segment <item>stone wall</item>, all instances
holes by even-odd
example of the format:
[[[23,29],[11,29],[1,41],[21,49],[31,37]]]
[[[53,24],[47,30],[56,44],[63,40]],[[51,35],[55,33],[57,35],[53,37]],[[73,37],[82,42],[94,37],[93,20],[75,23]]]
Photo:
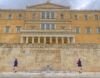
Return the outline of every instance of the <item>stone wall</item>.
[[[15,43],[17,44],[0,44],[0,71],[13,71],[13,66],[14,58],[18,58],[18,63],[19,61],[18,67],[18,71],[43,71],[44,67],[46,67],[48,64],[51,68],[52,66],[53,71],[78,71],[77,62],[78,58],[81,58],[83,67],[83,71],[97,72],[100,71],[100,44],[19,44]]]

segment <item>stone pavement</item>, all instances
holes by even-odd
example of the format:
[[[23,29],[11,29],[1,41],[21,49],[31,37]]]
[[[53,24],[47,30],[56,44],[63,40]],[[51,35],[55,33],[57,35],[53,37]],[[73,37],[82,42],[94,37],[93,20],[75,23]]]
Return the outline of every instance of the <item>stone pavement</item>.
[[[85,72],[81,73],[75,72],[60,72],[56,71],[58,72],[54,71],[52,72],[48,72],[50,73],[44,72],[19,72],[15,73],[11,72],[1,72],[0,74],[0,78],[100,78],[100,72]]]

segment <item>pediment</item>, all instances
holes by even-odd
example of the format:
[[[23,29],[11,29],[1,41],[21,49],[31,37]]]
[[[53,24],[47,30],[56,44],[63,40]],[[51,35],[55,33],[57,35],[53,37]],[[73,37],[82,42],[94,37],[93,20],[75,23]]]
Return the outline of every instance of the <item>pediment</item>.
[[[50,9],[69,9],[70,7],[68,6],[64,6],[56,4],[54,4],[52,3],[49,2],[41,4],[30,6],[25,7],[28,9],[47,9],[45,8]]]

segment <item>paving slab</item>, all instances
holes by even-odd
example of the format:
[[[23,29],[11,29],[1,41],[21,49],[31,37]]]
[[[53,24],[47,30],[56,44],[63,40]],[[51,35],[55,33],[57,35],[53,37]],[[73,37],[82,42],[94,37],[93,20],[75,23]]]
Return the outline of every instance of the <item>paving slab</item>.
[[[69,73],[71,72],[65,72],[67,73],[63,72],[65,73],[62,72],[58,72],[60,73],[53,72],[49,73],[45,72],[35,73],[37,72],[33,73],[35,72],[15,72],[17,73],[11,72],[1,72],[0,74],[0,78],[100,78],[100,72],[82,72],[84,73],[73,72]]]

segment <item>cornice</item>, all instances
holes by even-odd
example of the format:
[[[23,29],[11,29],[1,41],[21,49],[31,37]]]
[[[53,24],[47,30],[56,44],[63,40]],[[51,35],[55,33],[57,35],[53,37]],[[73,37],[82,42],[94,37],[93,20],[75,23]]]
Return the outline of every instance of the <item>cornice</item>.
[[[26,9],[0,9],[0,11],[26,11]]]
[[[100,12],[100,10],[69,10],[72,12]]]
[[[70,12],[100,12],[100,10],[69,10]],[[28,11],[28,10],[25,9],[0,9],[0,11],[25,11],[25,12]],[[35,10],[31,10],[31,11],[35,11]],[[36,9],[36,11],[38,10]],[[43,9],[41,11],[43,10]],[[60,10],[58,9],[58,10]],[[64,11],[62,10],[62,11]],[[30,10],[29,11],[30,11]]]

